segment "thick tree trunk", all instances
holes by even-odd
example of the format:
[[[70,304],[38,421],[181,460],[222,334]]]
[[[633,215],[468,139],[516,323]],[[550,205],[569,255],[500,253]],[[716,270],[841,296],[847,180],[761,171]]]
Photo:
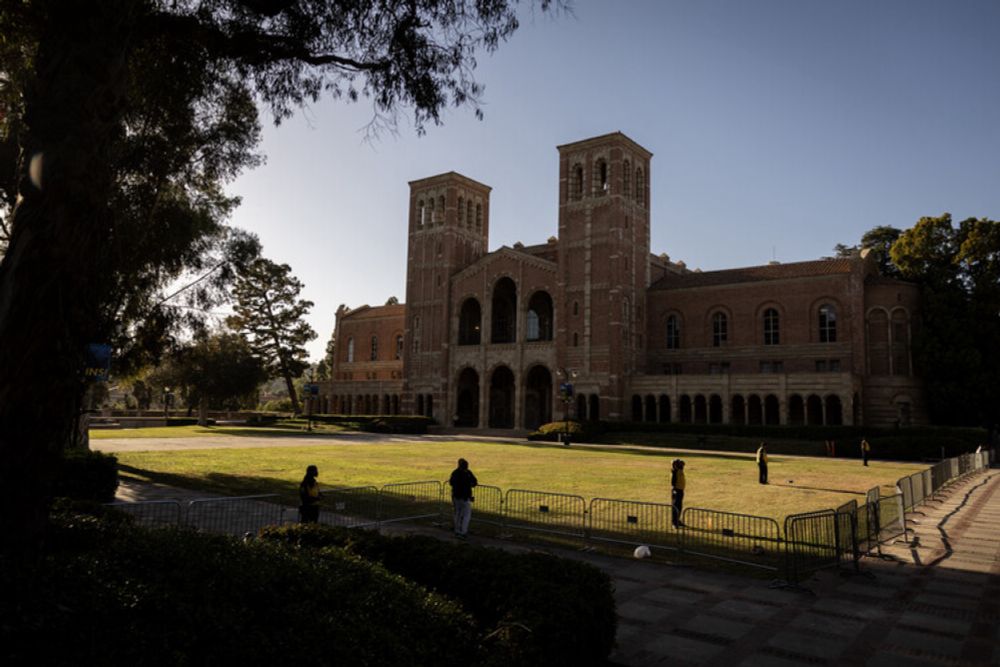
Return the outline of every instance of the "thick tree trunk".
[[[199,399],[198,412],[198,422],[197,422],[199,426],[207,426],[208,422],[208,406],[207,401],[203,398]]]
[[[291,374],[286,371],[283,375],[288,393],[291,401],[293,414],[298,415],[300,412],[300,406],[294,384]]]
[[[85,346],[107,335],[105,306],[115,259],[107,252],[115,226],[108,204],[113,178],[111,153],[120,130],[126,57],[133,4],[122,2],[36,2],[43,24],[33,79],[26,88],[19,189],[21,198],[12,215],[12,234],[8,250],[0,265],[0,538],[16,554],[30,557],[43,542],[51,478],[64,445],[72,440],[82,396]]]

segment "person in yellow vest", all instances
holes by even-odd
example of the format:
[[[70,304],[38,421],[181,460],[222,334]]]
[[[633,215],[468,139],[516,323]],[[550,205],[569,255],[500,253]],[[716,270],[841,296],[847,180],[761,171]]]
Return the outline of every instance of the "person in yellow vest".
[[[317,523],[319,519],[320,506],[319,505],[321,493],[317,480],[318,474],[318,468],[314,465],[309,465],[305,475],[299,487],[300,505],[300,523]]]
[[[766,442],[761,442],[756,454],[756,460],[759,471],[759,484],[768,484],[768,461],[766,449]]]
[[[871,448],[867,440],[863,436],[861,443],[861,452],[864,466],[868,466],[868,462]]]
[[[685,461],[676,458],[672,463],[671,484],[672,518],[672,523],[675,528],[681,527],[684,525],[681,519],[683,508],[683,501],[686,484],[686,480],[684,471],[685,465]]]

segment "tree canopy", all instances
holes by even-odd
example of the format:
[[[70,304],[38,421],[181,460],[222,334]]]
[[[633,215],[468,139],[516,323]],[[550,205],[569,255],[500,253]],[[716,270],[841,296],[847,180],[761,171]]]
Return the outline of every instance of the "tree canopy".
[[[409,109],[417,132],[439,121],[447,105],[470,105],[478,116],[482,86],[472,77],[477,52],[494,50],[517,29],[516,0],[370,0],[363,2],[304,0],[24,0],[0,3],[0,252],[0,458],[0,503],[23,510],[2,514],[0,530],[16,544],[39,545],[44,523],[49,472],[73,431],[83,397],[85,348],[89,343],[111,342],[120,349],[155,350],[178,311],[163,307],[166,286],[185,273],[203,277],[192,294],[208,296],[213,282],[228,271],[222,257],[251,258],[250,244],[233,244],[224,220],[238,202],[225,194],[224,183],[261,158],[253,151],[259,137],[257,102],[269,108],[278,121],[325,93],[346,100],[370,99],[376,127],[394,127],[400,109]],[[550,0],[536,3],[548,10]]]

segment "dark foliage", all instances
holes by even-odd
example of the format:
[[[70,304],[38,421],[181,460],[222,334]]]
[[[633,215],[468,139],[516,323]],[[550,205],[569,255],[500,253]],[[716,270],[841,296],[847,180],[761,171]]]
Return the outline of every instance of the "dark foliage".
[[[53,495],[74,499],[107,502],[113,501],[119,483],[116,457],[98,452],[85,450],[71,450],[66,452],[60,463],[53,488]]]
[[[311,551],[334,545],[366,559],[381,563],[390,571],[457,600],[474,616],[483,642],[478,665],[604,665],[613,646],[617,619],[610,577],[591,565],[539,553],[519,554],[465,544],[456,545],[425,536],[387,537],[373,532],[298,525],[265,530],[263,537]]]

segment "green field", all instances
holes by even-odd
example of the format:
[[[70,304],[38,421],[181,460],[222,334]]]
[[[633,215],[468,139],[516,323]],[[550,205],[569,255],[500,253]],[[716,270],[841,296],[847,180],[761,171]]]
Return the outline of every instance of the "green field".
[[[90,429],[89,436],[92,440],[167,438],[185,438],[215,436],[278,437],[290,437],[341,432],[347,429],[339,425],[313,423],[312,432],[307,431],[305,420],[288,420],[272,426],[203,426],[192,425],[162,427],[151,427],[120,429]]]
[[[669,503],[670,460],[679,456],[686,460],[688,486],[684,505],[783,519],[788,514],[835,507],[854,498],[862,502],[865,490],[878,485],[888,494],[897,479],[927,466],[916,464],[874,461],[867,469],[859,461],[774,455],[770,456],[770,485],[757,484],[757,469],[751,455],[732,453],[684,453],[668,450],[634,450],[611,447],[565,447],[550,443],[422,442],[404,443],[346,443],[323,446],[135,452],[116,453],[124,476],[229,495],[281,493],[289,503],[295,502],[295,490],[308,464],[319,466],[321,486],[361,486],[425,480],[446,480],[458,457],[466,457],[481,484],[508,489],[516,488],[581,495],[587,500],[597,497]]]

